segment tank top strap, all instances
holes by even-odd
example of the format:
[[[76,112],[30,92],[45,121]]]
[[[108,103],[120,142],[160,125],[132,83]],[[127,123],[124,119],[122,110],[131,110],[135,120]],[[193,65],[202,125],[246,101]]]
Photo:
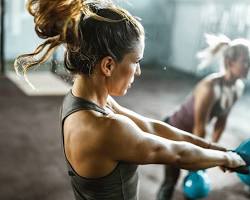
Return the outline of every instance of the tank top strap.
[[[64,137],[63,128],[64,120],[71,114],[80,110],[93,110],[101,113],[104,115],[108,115],[108,112],[106,111],[102,108],[94,103],[89,101],[82,98],[77,97],[73,95],[72,90],[70,90],[70,92],[65,96],[61,109],[61,125],[62,141],[62,145],[63,149],[67,164],[69,168],[68,173],[68,175],[73,176],[74,176],[77,174],[67,159],[65,152],[64,145]]]
[[[66,117],[75,112],[81,110],[93,110],[101,113],[104,115],[108,115],[108,112],[99,106],[94,103],[82,98],[77,97],[73,95],[71,89],[70,92],[65,96],[62,107],[61,112],[61,120],[63,121]]]

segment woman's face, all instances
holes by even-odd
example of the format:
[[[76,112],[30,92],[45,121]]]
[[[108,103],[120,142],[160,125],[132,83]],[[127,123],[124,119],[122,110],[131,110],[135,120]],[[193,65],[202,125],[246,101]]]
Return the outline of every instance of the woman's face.
[[[143,58],[144,46],[144,38],[141,38],[141,39],[136,46],[136,48],[131,52],[127,54],[123,57],[122,61],[116,63],[114,71],[113,70],[112,75],[109,80],[108,85],[109,94],[115,96],[121,96],[126,94],[129,87],[130,88],[131,87],[134,80],[135,75],[138,76],[141,74],[140,63],[141,59]]]
[[[239,57],[234,61],[231,62],[229,67],[230,71],[234,78],[245,78],[247,77],[250,65],[249,54],[248,50],[244,51],[243,51]]]

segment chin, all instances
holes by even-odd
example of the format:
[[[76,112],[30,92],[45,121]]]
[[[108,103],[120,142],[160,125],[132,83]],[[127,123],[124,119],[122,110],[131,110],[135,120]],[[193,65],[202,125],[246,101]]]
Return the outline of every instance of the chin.
[[[128,89],[124,89],[126,90],[121,91],[120,96],[123,96],[127,94]]]
[[[121,96],[123,96],[127,94],[127,90],[123,91],[120,95]]]
[[[127,90],[125,90],[123,91],[109,94],[112,96],[117,96],[117,97],[126,95],[127,94]]]

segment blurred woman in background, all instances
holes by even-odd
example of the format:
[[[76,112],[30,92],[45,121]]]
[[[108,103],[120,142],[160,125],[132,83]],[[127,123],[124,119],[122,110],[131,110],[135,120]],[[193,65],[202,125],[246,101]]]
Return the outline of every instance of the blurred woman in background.
[[[198,53],[197,55],[201,60],[199,68],[207,67],[215,59],[221,60],[221,71],[207,76],[198,83],[191,94],[187,98],[185,102],[180,106],[170,115],[165,118],[163,121],[179,129],[190,132],[199,137],[204,138],[206,137],[206,127],[212,119],[215,119],[212,136],[212,142],[217,143],[219,140],[225,128],[228,116],[232,107],[242,94],[243,93],[244,85],[242,79],[246,78],[248,73],[250,64],[249,49],[250,45],[248,40],[242,38],[231,40],[225,36],[222,35],[218,36],[206,34],[206,40],[209,46],[204,50]],[[175,166],[167,165],[165,168],[165,174],[164,179],[157,196],[157,200],[170,200],[173,194],[175,186],[180,175],[180,168]]]

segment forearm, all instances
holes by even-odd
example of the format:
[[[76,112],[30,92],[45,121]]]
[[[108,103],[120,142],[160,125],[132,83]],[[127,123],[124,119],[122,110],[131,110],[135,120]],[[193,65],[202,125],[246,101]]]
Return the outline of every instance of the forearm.
[[[217,119],[214,126],[214,130],[212,136],[212,142],[216,142],[214,143],[218,142],[222,134],[225,129],[229,113],[229,110],[227,113],[218,117],[217,118]]]
[[[159,145],[159,147],[154,149],[156,150],[155,154],[156,158],[157,159],[155,163],[168,164],[170,164],[180,168],[192,170],[203,169],[209,168],[217,166],[234,167],[239,165],[240,164],[234,163],[233,164],[234,160],[228,155],[228,152],[216,151],[218,150],[205,149],[197,146],[190,143],[184,142],[171,142],[171,144],[163,142],[163,145]],[[169,158],[168,155],[175,155],[173,159],[173,157]]]
[[[195,126],[193,130],[194,135],[199,136],[197,137],[204,138],[205,138],[206,135],[206,131],[204,126]],[[204,147],[207,148],[215,150],[225,151],[227,150],[226,148],[221,146],[218,144],[214,143],[214,141],[210,142],[207,143],[209,144],[208,147]],[[201,140],[204,141],[203,139]]]
[[[181,168],[192,170],[203,169],[209,168],[217,166],[223,166],[228,165],[227,155],[223,152],[209,149],[205,149],[191,144],[190,143],[186,143],[183,147],[185,149],[181,149],[180,153],[180,158],[178,164]]]
[[[154,122],[153,125],[153,129],[156,135],[172,140],[179,141],[184,141],[189,142],[196,145],[204,148],[208,148],[210,147],[210,143],[203,139],[197,136],[182,130],[176,128],[167,124],[159,122]]]
[[[217,143],[219,140],[222,134],[223,130],[215,130],[213,134],[212,135],[212,142]]]
[[[199,123],[194,125],[193,129],[192,133],[193,131],[193,134],[199,137],[204,138],[206,137],[206,131],[204,122],[199,122]]]
[[[213,131],[212,138],[212,142],[213,142],[217,143],[219,140],[221,136],[223,131],[224,131],[225,127],[225,123],[221,124],[215,124],[214,133]]]

